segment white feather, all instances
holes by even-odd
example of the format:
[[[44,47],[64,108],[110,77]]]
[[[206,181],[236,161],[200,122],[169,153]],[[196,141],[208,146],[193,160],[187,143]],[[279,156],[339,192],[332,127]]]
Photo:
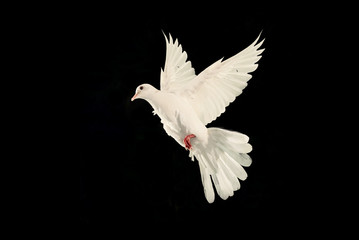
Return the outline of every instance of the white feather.
[[[203,71],[191,81],[186,82],[184,86],[180,89],[180,94],[184,96],[193,107],[201,120],[206,125],[213,121],[225,111],[225,107],[229,105],[237,96],[241,94],[243,89],[247,86],[247,82],[252,77],[249,73],[254,71],[259,66],[255,63],[262,57],[260,55],[264,49],[258,50],[264,40],[257,44],[260,36],[252,43],[252,44],[242,51],[234,56],[222,62],[223,59],[218,60]],[[213,102],[220,102],[224,103],[219,109]],[[214,95],[211,86],[216,86]]]
[[[174,92],[180,88],[185,84],[190,81],[196,76],[194,70],[191,65],[191,62],[189,61],[186,62],[187,58],[187,53],[184,51],[182,51],[182,46],[178,43],[177,38],[174,43],[172,37],[173,36],[169,35],[169,41],[166,36],[164,34],[166,41],[166,55],[165,66],[163,71],[161,71],[161,79],[160,84],[161,90],[169,92]]]
[[[209,203],[213,203],[215,198],[214,191],[212,186],[212,182],[210,178],[210,174],[208,172],[207,168],[203,166],[203,161],[199,160],[200,171],[201,175],[202,183],[204,190],[205,196],[207,200]],[[201,157],[197,158],[200,159],[201,159]]]

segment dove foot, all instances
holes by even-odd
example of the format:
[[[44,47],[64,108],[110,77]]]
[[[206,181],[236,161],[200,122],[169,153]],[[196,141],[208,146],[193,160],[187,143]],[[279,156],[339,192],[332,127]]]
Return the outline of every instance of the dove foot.
[[[192,148],[192,146],[190,142],[190,139],[196,137],[194,134],[189,134],[191,135],[187,135],[184,139],[184,143],[187,150],[191,150]]]

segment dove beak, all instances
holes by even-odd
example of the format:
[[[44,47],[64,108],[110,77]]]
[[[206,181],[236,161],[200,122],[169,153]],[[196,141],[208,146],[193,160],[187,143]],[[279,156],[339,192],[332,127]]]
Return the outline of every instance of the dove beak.
[[[135,94],[131,99],[131,101],[134,101],[139,93],[138,91],[136,94],[135,92]]]

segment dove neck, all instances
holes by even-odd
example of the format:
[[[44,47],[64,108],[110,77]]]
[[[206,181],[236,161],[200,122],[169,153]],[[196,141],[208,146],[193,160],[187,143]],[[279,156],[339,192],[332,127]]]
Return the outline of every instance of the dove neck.
[[[162,92],[157,89],[154,88],[154,90],[150,95],[145,98],[144,99],[152,105],[150,106],[154,106],[157,105],[161,98]]]
[[[172,94],[166,93],[168,92],[163,92],[159,90],[157,90],[146,99],[149,104],[153,107],[153,109],[157,110],[160,108],[169,107],[167,106],[173,104],[173,98]]]

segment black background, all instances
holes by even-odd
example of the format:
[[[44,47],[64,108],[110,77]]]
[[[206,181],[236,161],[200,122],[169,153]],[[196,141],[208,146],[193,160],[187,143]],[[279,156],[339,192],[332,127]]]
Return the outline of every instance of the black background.
[[[308,126],[311,119],[307,109],[311,95],[301,61],[306,55],[306,44],[315,37],[309,33],[308,23],[304,21],[305,11],[298,14],[296,6],[248,6],[219,4],[208,9],[196,9],[177,6],[139,12],[135,8],[119,7],[115,9],[94,7],[76,12],[77,18],[72,27],[76,41],[75,69],[79,71],[79,101],[77,134],[75,152],[80,161],[80,224],[84,226],[102,226],[125,229],[129,226],[156,226],[160,229],[165,224],[177,228],[205,223],[233,223],[240,229],[261,226],[270,226],[272,232],[280,232],[284,229],[292,228],[302,232],[312,228],[319,210],[313,192],[313,183],[308,183],[312,170],[301,160],[309,158],[310,145],[303,142],[310,130]],[[165,133],[158,117],[152,115],[152,109],[148,103],[142,100],[130,101],[138,84],[149,83],[159,89],[160,70],[165,60],[165,41],[162,31],[178,39],[187,53],[197,74],[222,57],[231,57],[252,43],[263,29],[261,38],[265,38],[263,56],[246,89],[211,126],[220,127],[241,132],[249,136],[253,149],[250,155],[254,162],[246,169],[248,176],[234,196],[224,201],[217,195],[214,204],[208,204],[204,196],[198,165],[190,160],[187,152]],[[301,222],[302,216],[307,220]]]

